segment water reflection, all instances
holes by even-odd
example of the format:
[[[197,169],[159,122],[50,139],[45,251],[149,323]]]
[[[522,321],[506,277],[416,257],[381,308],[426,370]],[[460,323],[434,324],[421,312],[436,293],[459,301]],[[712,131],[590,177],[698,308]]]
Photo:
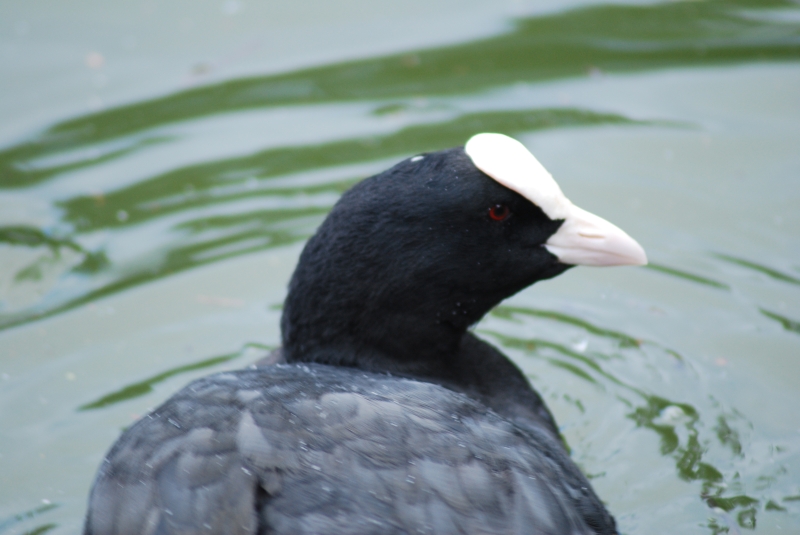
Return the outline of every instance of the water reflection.
[[[693,282],[720,289],[730,290],[730,286],[724,283],[702,276],[682,270],[651,262],[645,267],[648,269]]]
[[[775,280],[792,284],[800,285],[800,278],[792,276],[770,267],[753,261],[725,254],[715,254],[714,256],[721,260],[732,264],[767,276]]]
[[[766,310],[762,308],[760,311],[763,315],[769,318],[777,321],[788,331],[800,334],[800,321],[792,320],[786,317],[770,311]]]
[[[50,524],[45,524],[37,527],[31,530],[25,532],[23,535],[42,535],[59,526],[54,523],[48,523]]]
[[[0,534],[12,528],[16,525],[23,522],[37,517],[59,507],[58,504],[48,502],[32,509],[15,515],[5,520],[0,520]],[[25,532],[25,534],[39,534],[44,533],[58,526],[53,523],[48,523]]]
[[[602,71],[640,71],[676,66],[725,64],[758,60],[797,60],[800,47],[797,41],[798,24],[753,16],[758,11],[797,7],[791,0],[720,0],[700,2],[669,2],[648,6],[596,6],[550,15],[518,20],[513,30],[496,37],[463,44],[353,61],[277,75],[240,79],[92,114],[55,125],[37,138],[0,152],[3,187],[28,186],[48,175],[26,173],[23,163],[50,154],[86,145],[107,143],[112,139],[164,125],[211,115],[255,108],[335,102],[412,98],[424,95],[449,95],[473,93],[511,84],[580,76]]]
[[[750,424],[734,411],[726,411],[714,402],[702,410],[693,405],[650,393],[619,378],[603,364],[616,360],[615,355],[626,359],[642,359],[641,352],[654,351],[673,356],[673,351],[630,335],[596,326],[580,318],[561,313],[517,307],[497,307],[492,315],[507,321],[522,317],[556,322],[578,328],[591,339],[584,347],[604,347],[600,340],[613,342],[614,355],[598,350],[579,352],[557,341],[538,339],[525,339],[484,329],[480,332],[491,337],[504,347],[520,350],[529,357],[533,357],[589,383],[611,397],[615,397],[631,409],[628,415],[638,426],[652,431],[659,436],[661,454],[673,459],[678,477],[686,481],[700,483],[699,495],[711,509],[733,514],[737,526],[754,529],[760,499],[739,492],[739,471],[745,464],[739,428]],[[713,438],[729,452],[727,469],[715,465],[708,457],[709,443]],[[724,516],[709,525],[713,533],[725,532]],[[717,422],[709,430],[709,422]],[[773,507],[764,510],[778,510]]]
[[[343,191],[359,179],[405,156],[460,144],[476,131],[500,131],[511,135],[551,129],[615,125],[629,129],[657,128],[674,133],[688,126],[666,117],[640,117],[572,106],[515,108],[492,94],[545,81],[595,79],[607,72],[639,73],[667,68],[716,66],[761,61],[797,61],[800,57],[800,21],[773,15],[798,6],[789,0],[712,0],[703,2],[669,2],[645,6],[598,6],[517,20],[510,31],[488,39],[320,66],[281,74],[236,79],[77,117],[0,151],[0,192],[45,199],[51,207],[52,220],[9,221],[0,212],[0,283],[11,291],[0,302],[0,330],[33,322],[202,265],[299,242],[308,237]],[[800,494],[783,491],[786,471],[751,453],[753,424],[734,409],[713,401],[693,370],[695,356],[616,328],[603,327],[575,312],[501,305],[492,312],[492,327],[481,331],[521,359],[535,359],[601,393],[610,406],[622,407],[630,421],[658,438],[658,451],[674,465],[676,478],[693,484],[697,503],[708,505],[708,530],[714,534],[755,527],[758,515],[797,512]],[[216,117],[236,118],[235,112],[281,108],[289,114],[328,112],[349,103],[361,104],[365,132],[342,134],[326,141],[311,135],[297,142],[271,142],[245,152],[206,156],[201,147],[179,164],[159,159]],[[647,270],[688,293],[695,286],[721,297],[739,297],[743,274],[766,284],[798,287],[799,276],[760,258],[722,252],[712,255],[707,269],[685,264],[678,258],[658,258]],[[151,392],[167,379],[240,361],[250,345],[239,351],[212,352],[187,364],[146,371],[118,390],[77,402],[81,418],[104,414]],[[796,339],[800,322],[775,304],[754,300],[742,305],[784,337]],[[692,385],[678,393],[657,391],[658,381],[641,381],[648,375],[622,372],[619,364],[671,372],[675,382]],[[0,521],[0,532],[9,531],[57,507],[51,503]],[[568,329],[569,335],[519,336],[539,322]],[[116,171],[139,157],[152,165],[124,182]],[[583,415],[590,411],[581,392],[557,392]],[[87,188],[80,179],[91,172],[102,176],[102,189]],[[27,531],[41,534],[56,528],[56,523],[44,523]],[[581,343],[570,344],[571,330],[581,335]]]
[[[153,390],[153,386],[175,376],[198,370],[211,368],[249,354],[254,349],[260,350],[263,354],[275,348],[256,343],[247,343],[241,350],[234,353],[208,358],[188,365],[178,366],[141,381],[128,385],[114,392],[108,394],[92,402],[84,404],[77,409],[81,411],[101,408],[128,400],[147,394]]]

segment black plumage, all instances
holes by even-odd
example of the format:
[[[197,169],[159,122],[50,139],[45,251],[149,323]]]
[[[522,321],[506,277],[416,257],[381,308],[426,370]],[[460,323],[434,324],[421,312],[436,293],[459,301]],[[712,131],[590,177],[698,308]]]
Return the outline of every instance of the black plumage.
[[[498,302],[533,283],[559,274],[569,268],[543,246],[563,223],[549,218],[537,205],[478,170],[462,147],[412,158],[362,182],[345,193],[303,251],[291,283],[282,318],[283,349],[278,363],[214,375],[194,382],[127,430],[107,455],[92,490],[85,528],[86,535],[201,533],[315,534],[462,533],[616,534],[615,523],[565,450],[550,412],[517,367],[499,351],[467,330]],[[504,217],[490,217],[495,206]]]

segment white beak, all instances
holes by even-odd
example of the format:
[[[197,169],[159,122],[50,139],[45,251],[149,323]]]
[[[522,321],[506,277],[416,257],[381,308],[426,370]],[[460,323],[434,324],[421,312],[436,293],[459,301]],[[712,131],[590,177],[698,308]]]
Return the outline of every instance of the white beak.
[[[562,226],[544,245],[548,251],[557,257],[561,263],[576,265],[601,266],[641,265],[647,264],[647,258],[644,250],[633,238],[616,226],[602,218],[571,204]]]

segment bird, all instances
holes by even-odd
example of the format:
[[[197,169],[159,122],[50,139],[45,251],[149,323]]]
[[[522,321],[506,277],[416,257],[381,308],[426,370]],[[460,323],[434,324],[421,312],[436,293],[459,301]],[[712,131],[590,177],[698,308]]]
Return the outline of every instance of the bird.
[[[305,246],[290,281],[281,317],[281,348],[265,361],[240,370],[222,372],[194,381],[126,430],[105,456],[91,490],[83,534],[512,534],[617,534],[616,522],[570,457],[551,412],[520,369],[498,349],[477,336],[471,328],[499,302],[538,281],[552,278],[577,265],[611,266],[647,264],[646,253],[634,239],[613,224],[574,205],[524,144],[503,134],[483,133],[472,136],[464,146],[412,156],[357,184],[343,194]]]

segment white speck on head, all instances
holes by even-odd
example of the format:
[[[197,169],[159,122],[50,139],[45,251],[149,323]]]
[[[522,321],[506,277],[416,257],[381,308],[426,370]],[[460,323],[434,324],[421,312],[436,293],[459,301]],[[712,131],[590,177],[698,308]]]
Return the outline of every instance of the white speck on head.
[[[413,157],[409,160],[412,162],[417,162],[425,158],[421,155],[418,155]]]

